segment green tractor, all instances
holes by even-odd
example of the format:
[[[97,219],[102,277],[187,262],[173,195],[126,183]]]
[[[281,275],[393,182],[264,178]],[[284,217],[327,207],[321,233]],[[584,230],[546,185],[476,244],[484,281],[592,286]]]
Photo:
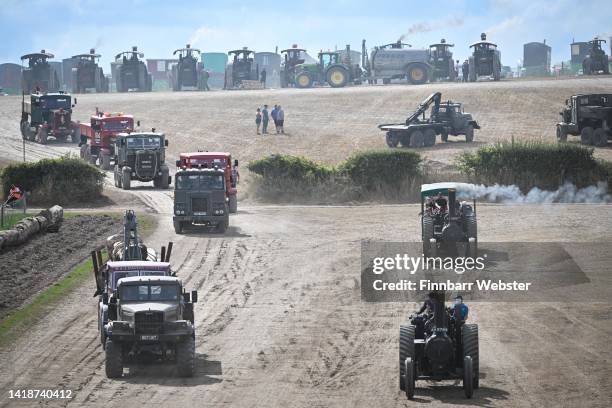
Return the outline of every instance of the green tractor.
[[[362,71],[359,64],[352,64],[350,58],[350,49],[347,45],[346,54],[347,58],[343,60],[340,52],[336,51],[321,51],[318,55],[318,64],[305,64],[299,65],[296,69],[295,82],[295,86],[299,88],[309,88],[313,86],[315,82],[319,84],[328,84],[332,87],[337,88],[344,87],[350,82],[357,85],[361,83]]]

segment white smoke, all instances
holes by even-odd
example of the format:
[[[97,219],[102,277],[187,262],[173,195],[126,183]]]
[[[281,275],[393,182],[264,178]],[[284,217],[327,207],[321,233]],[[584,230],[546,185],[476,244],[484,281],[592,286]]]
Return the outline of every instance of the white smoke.
[[[188,44],[195,45],[202,45],[204,41],[218,32],[214,29],[206,26],[201,26],[193,32],[188,41]]]
[[[497,24],[486,29],[485,32],[487,35],[491,35],[513,30],[522,25],[525,19],[521,16],[514,16],[504,20]]]
[[[463,183],[457,184],[457,195],[459,199],[483,199],[490,202],[503,203],[540,203],[544,204],[549,203],[612,203],[612,195],[608,193],[607,185],[603,181],[595,185],[579,189],[574,185],[570,183],[565,183],[555,191],[549,191],[534,187],[527,194],[523,194],[516,185],[500,185],[496,184],[492,186],[478,185]]]
[[[436,30],[443,29],[447,29],[450,27],[457,27],[462,26],[464,22],[463,18],[459,17],[453,17],[442,20],[423,22],[418,22],[410,26],[406,34],[400,35],[400,41],[402,41],[408,36],[413,34],[430,32]]]

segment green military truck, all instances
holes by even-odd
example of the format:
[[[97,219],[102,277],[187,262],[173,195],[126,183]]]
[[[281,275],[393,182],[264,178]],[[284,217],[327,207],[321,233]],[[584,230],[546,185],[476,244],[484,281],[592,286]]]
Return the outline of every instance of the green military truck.
[[[229,209],[228,200],[225,193],[226,189],[224,169],[190,168],[177,169],[175,176],[174,209],[173,223],[176,234],[182,233],[184,228],[191,225],[213,227],[223,234],[229,226]]]
[[[114,150],[115,154],[114,159],[115,164],[114,173],[114,183],[116,187],[126,190],[130,189],[132,180],[147,182],[153,181],[154,187],[163,189],[167,189],[172,180],[169,174],[169,169],[165,161],[165,148],[169,144],[163,133],[156,133],[153,128],[151,132],[121,133],[116,137]]]

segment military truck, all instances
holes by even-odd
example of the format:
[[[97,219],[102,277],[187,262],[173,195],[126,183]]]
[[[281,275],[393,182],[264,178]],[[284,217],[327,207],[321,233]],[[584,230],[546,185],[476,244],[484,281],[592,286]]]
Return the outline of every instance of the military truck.
[[[470,82],[474,82],[481,76],[485,76],[492,77],[494,81],[499,81],[501,77],[501,55],[496,44],[487,41],[486,33],[481,33],[481,41],[471,44],[469,48],[473,48],[473,54],[468,58],[469,65],[468,78]]]
[[[318,53],[318,64],[301,64],[296,67],[296,71],[294,83],[299,88],[310,88],[316,83],[320,85],[327,84],[335,88],[343,87],[350,83],[357,85],[361,83],[362,71],[359,64],[354,64],[350,59],[350,46],[347,45],[345,54],[347,57],[343,60],[340,52],[336,51],[322,51]]]
[[[54,54],[46,52],[43,48],[40,53],[32,53],[21,56],[22,64],[26,59],[28,62],[28,66],[22,68],[22,92],[26,93],[41,92],[47,92],[52,93],[60,90],[60,82],[56,71],[52,69],[51,65],[49,64],[48,60],[54,58]]]
[[[280,73],[280,84],[282,88],[284,88],[295,85],[296,74],[296,70],[298,66],[305,63],[305,58],[304,58],[306,51],[305,49],[298,48],[297,44],[293,44],[292,48],[281,50],[281,54],[283,55],[283,60]]]
[[[606,43],[606,40],[595,38],[588,42],[589,50],[589,54],[584,59],[582,63],[584,75],[590,75],[602,73],[603,74],[609,74],[610,72],[608,57],[602,47],[602,43]]]
[[[434,43],[429,46],[429,64],[433,67],[432,80],[447,79],[454,82],[458,74],[455,70],[455,66],[451,49],[455,45],[447,43],[443,37],[439,43]]]
[[[204,226],[216,228],[218,232],[224,233],[229,225],[229,212],[228,201],[226,197],[226,186],[224,169],[195,168],[177,170],[175,175],[174,208],[173,224],[176,233],[181,234],[186,226]]]
[[[172,180],[169,174],[169,169],[165,162],[165,148],[169,144],[163,133],[156,133],[153,128],[151,132],[120,133],[115,139],[114,154],[114,182],[116,187],[126,190],[130,189],[132,180],[147,182],[153,181],[154,187],[163,189],[167,189]]]
[[[121,52],[114,57],[117,64],[116,72],[117,76],[115,79],[117,92],[127,92],[138,91],[143,92],[152,91],[152,76],[148,71],[146,65],[142,59],[145,55],[138,51],[137,47],[133,46],[131,51]]]
[[[439,251],[449,255],[468,256],[476,259],[477,253],[477,225],[476,200],[473,201],[473,206],[466,201],[458,202],[457,197],[457,191],[462,186],[458,183],[441,183],[425,184],[421,186],[421,218],[423,253],[426,257],[436,257]]]
[[[386,133],[386,142],[389,147],[394,148],[400,144],[405,147],[417,148],[433,146],[436,141],[436,136],[440,134],[442,142],[447,142],[449,135],[457,136],[464,135],[466,142],[472,142],[474,137],[474,129],[480,129],[479,124],[475,121],[470,113],[465,113],[461,103],[449,101],[441,103],[441,92],[435,92],[419,104],[416,110],[410,114],[404,123],[396,124],[382,124],[377,127]],[[425,113],[432,107],[429,118],[425,118]]]
[[[425,49],[410,49],[411,45],[401,41],[401,39],[396,42],[375,47],[368,56],[366,45],[365,38],[362,42],[362,66],[365,72],[364,77],[371,84],[376,84],[380,78],[384,84],[388,84],[394,79],[407,79],[410,84],[424,84],[431,78],[433,68],[429,62],[429,51]]]
[[[90,52],[86,54],[80,54],[72,56],[72,59],[76,61],[76,66],[72,70],[72,88],[73,93],[84,93],[91,90],[98,93],[109,92],[109,84],[101,66],[99,66],[98,61],[101,56],[95,53],[95,49],[90,49]]]
[[[461,380],[466,398],[471,398],[475,389],[479,388],[479,355],[478,324],[467,324],[461,316],[459,304],[451,308],[445,308],[445,300],[446,294],[443,290],[431,293],[432,310],[424,314],[414,314],[410,316],[410,324],[400,325],[399,342],[399,377],[400,389],[405,392],[408,399],[414,399],[416,380],[421,379],[435,381],[450,379]]]
[[[556,125],[556,131],[558,142],[567,142],[567,135],[580,135],[580,140],[582,144],[603,147],[607,145],[608,140],[612,138],[612,94],[581,94],[570,96],[560,114],[563,120]]]
[[[28,100],[22,94],[22,111],[21,115],[20,128],[23,139],[31,141],[35,141],[42,144],[46,144],[50,136],[55,138],[56,141],[63,142],[69,137],[74,144],[80,140],[80,136],[78,124],[72,121],[72,109],[77,103],[76,97],[73,105],[71,95],[60,91],[53,93],[41,93],[37,92],[30,95]]]
[[[171,79],[172,87],[173,91],[189,91],[204,90],[204,85],[203,79],[202,77],[203,73],[201,64],[199,60],[201,53],[200,49],[192,48],[190,44],[187,44],[185,48],[178,49],[173,52],[173,56],[178,54],[179,59],[178,63],[172,66]]]
[[[105,354],[105,370],[107,378],[118,378],[122,376],[125,363],[131,358],[136,358],[143,352],[152,353],[159,358],[176,361],[178,374],[182,377],[194,376],[195,368],[195,331],[193,319],[193,305],[198,301],[197,291],[186,292],[180,279],[172,276],[134,276],[119,279],[113,297],[102,300],[108,303],[108,315],[109,321],[105,326],[106,335]]]
[[[245,46],[241,49],[233,50],[228,52],[229,55],[233,57],[231,65],[228,65],[226,68],[224,89],[237,89],[243,87],[248,82],[259,82],[259,67],[253,57],[254,51],[250,50]]]
[[[114,113],[98,111],[90,117],[90,123],[79,123],[80,134],[82,139],[80,145],[80,157],[89,162],[100,167],[104,170],[111,170],[111,160],[114,156],[115,140],[116,136],[121,133],[132,132],[134,129],[134,119],[132,115],[126,115],[120,112]]]

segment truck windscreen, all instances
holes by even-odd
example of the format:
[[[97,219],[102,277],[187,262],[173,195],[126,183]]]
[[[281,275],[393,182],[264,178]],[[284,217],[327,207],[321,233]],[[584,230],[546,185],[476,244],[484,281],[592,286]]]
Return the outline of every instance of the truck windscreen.
[[[161,137],[127,137],[127,145],[128,149],[155,149],[161,147]]]

